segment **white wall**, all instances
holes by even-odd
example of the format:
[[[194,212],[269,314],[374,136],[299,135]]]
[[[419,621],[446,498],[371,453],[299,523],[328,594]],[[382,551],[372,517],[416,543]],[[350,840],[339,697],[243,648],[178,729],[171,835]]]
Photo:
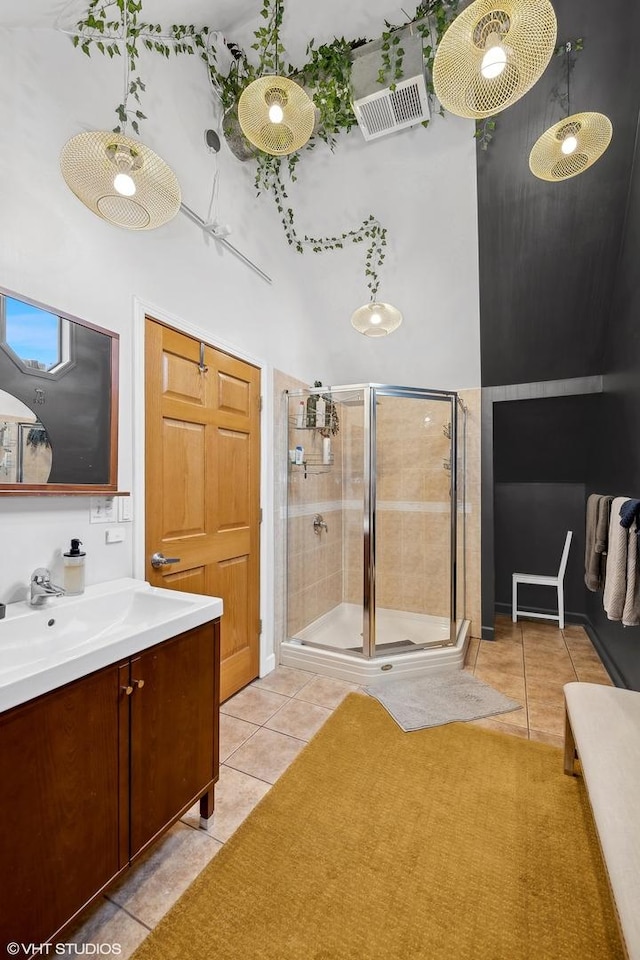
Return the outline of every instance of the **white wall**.
[[[299,182],[290,190],[303,231],[324,233],[352,227],[373,211],[390,229],[390,249],[380,293],[403,310],[406,324],[392,337],[372,343],[349,327],[350,312],[369,298],[362,275],[363,245],[341,252],[300,256],[286,245],[273,202],[254,196],[252,164],[240,164],[224,147],[218,158],[221,172],[220,217],[234,228],[230,239],[274,279],[271,287],[181,216],[156,232],[136,234],[114,228],[95,217],[69,192],[59,172],[58,157],[65,140],[84,129],[111,129],[122,88],[122,62],[95,55],[90,60],[72,47],[68,37],[48,30],[0,29],[0,201],[3,240],[0,249],[0,285],[115,331],[121,336],[119,488],[132,489],[135,453],[132,425],[132,325],[134,296],[151,303],[250,355],[306,381],[343,382],[365,380],[453,387],[479,385],[477,246],[474,151],[470,124],[452,118],[366,146],[357,130],[341,141],[334,157],[323,147],[301,162]],[[87,583],[132,573],[131,529],[124,544],[104,545],[104,526],[88,524],[88,498],[0,498],[0,601],[15,600],[33,567],[58,563],[57,554],[76,535],[87,545]],[[142,57],[141,72],[147,84],[142,138],[172,166],[180,179],[185,202],[204,216],[208,207],[215,160],[203,147],[203,129],[215,125],[215,102],[197,57],[164,59],[148,54]]]

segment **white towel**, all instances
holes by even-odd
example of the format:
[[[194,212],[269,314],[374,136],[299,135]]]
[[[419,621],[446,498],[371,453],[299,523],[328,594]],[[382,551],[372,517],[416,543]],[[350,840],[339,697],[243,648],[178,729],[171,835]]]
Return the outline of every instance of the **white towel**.
[[[620,507],[630,498],[626,497],[618,497],[613,500],[611,508],[611,520],[609,528],[606,575],[603,602],[605,611],[610,620],[622,620],[627,594],[627,570],[629,531],[620,525]],[[635,532],[633,535],[635,544]]]

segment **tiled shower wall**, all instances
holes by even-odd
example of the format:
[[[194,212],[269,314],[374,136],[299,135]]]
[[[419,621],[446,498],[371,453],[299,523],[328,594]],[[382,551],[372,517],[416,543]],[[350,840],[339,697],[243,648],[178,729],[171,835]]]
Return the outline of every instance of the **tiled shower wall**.
[[[276,483],[276,517],[280,517],[281,531],[276,570],[284,570],[286,541],[288,540],[288,587],[289,609],[288,634],[292,635],[342,602],[343,584],[343,567],[342,546],[343,542],[342,483],[342,438],[340,430],[331,440],[332,465],[313,463],[306,467],[293,464],[281,464]],[[276,371],[274,384],[275,389],[276,433],[279,455],[285,459],[288,446],[302,445],[309,461],[322,460],[322,436],[315,429],[297,429],[287,422],[288,416],[294,417],[293,409],[287,414],[282,398],[284,390],[294,391],[307,386]],[[281,582],[276,601],[276,636],[282,638],[287,628],[285,621],[285,582]],[[313,519],[319,512],[328,526],[318,534],[314,532]],[[287,470],[290,489],[288,530],[284,522],[286,497]]]
[[[280,526],[276,540],[276,638],[285,639],[343,601],[362,604],[363,560],[363,460],[364,436],[362,406],[339,406],[340,432],[332,440],[333,468],[310,468],[305,479],[303,468],[278,462],[286,457],[288,428],[281,399],[284,390],[303,389],[305,385],[276,371],[274,377],[277,454],[276,461],[275,507]],[[442,465],[449,454],[449,442],[442,430],[450,416],[450,406],[443,402],[398,400],[387,397],[378,409],[379,448],[378,465],[378,556],[377,601],[381,606],[441,616],[448,616],[450,515],[448,506],[450,474]],[[466,551],[462,562],[462,523],[459,527],[458,583],[461,588],[466,567],[466,617],[472,621],[472,636],[480,632],[480,389],[459,392],[467,410],[466,465]],[[314,431],[296,430],[292,434],[308,453],[321,453],[321,438]],[[289,626],[285,625],[285,549],[287,533],[289,538]],[[284,529],[287,471],[292,472],[289,530]],[[330,529],[319,537],[313,533],[313,515],[321,512]]]

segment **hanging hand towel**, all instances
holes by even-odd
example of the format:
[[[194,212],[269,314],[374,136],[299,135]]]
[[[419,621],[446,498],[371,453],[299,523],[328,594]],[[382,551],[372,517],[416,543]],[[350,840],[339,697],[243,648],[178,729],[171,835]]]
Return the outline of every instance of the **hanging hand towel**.
[[[610,620],[622,620],[627,591],[627,560],[629,536],[627,530],[621,526],[617,520],[622,506],[630,498],[624,497],[614,498],[611,509],[611,515],[615,520],[610,523],[608,542],[606,575],[603,602],[605,611]]]
[[[587,499],[585,546],[585,583],[589,590],[594,592],[602,588],[605,578],[606,554],[608,543],[608,536],[609,520],[612,497],[592,493]]]

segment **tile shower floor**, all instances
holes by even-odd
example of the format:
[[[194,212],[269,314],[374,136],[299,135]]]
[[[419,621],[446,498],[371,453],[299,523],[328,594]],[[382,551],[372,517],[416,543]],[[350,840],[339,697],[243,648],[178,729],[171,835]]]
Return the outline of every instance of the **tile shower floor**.
[[[360,689],[355,685],[283,666],[244,689],[221,707],[220,779],[216,791],[216,812],[209,831],[200,830],[197,804],[100,900],[85,912],[78,923],[64,938],[66,943],[119,944],[121,958],[128,957],[228,839],[348,693]],[[508,618],[497,618],[495,643],[471,639],[465,669],[524,705],[520,711],[470,722],[513,735],[562,746],[564,716],[562,684],[575,679],[601,683],[611,682],[583,628],[570,625],[563,631],[543,623],[526,621],[513,625]]]

